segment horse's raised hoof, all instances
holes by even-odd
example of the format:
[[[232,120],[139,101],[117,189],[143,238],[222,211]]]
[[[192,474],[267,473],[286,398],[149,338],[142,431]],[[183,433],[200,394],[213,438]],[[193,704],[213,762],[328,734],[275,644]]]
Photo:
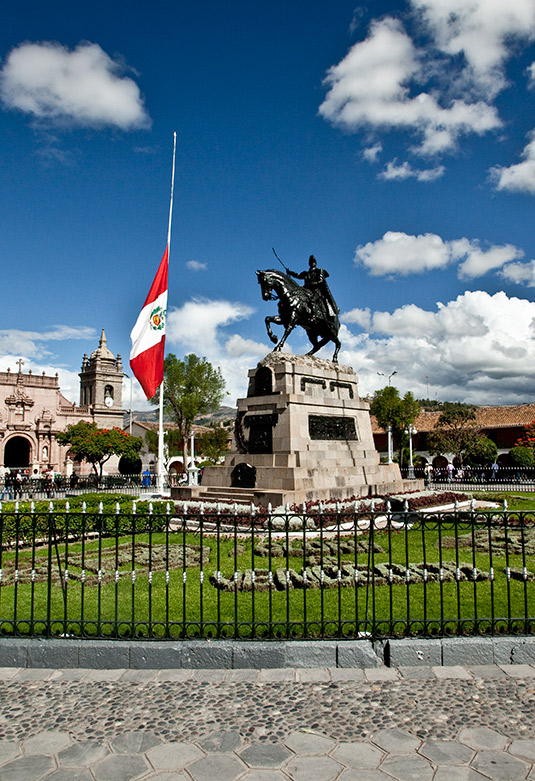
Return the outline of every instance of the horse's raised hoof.
[[[277,344],[278,340],[276,336],[272,335],[273,336],[269,336],[270,340],[272,343]]]

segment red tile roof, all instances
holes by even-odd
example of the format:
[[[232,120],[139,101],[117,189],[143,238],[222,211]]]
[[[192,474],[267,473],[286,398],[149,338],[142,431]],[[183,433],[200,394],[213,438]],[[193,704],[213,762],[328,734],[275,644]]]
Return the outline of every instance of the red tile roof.
[[[526,404],[515,406],[481,406],[476,409],[476,418],[474,423],[478,428],[489,429],[515,427],[523,427],[535,421],[535,404]],[[414,424],[417,432],[424,432],[432,430],[436,425],[440,416],[440,411],[434,412],[425,411],[420,413]],[[371,418],[372,426],[372,432],[376,434],[385,433],[383,428],[379,427],[373,414]]]

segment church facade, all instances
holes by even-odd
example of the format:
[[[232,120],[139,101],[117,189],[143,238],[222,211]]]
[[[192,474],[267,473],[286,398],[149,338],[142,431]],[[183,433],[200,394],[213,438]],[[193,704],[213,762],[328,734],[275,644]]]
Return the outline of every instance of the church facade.
[[[0,372],[0,466],[40,472],[51,467],[57,472],[69,475],[74,467],[68,456],[68,446],[61,446],[55,437],[70,424],[75,424],[82,420],[95,423],[102,428],[123,427],[122,390],[123,372],[120,354],[116,356],[108,349],[105,332],[103,328],[98,346],[89,357],[84,354],[80,375],[80,399],[78,405],[69,401],[61,392],[57,375],[49,376],[22,372],[23,360],[17,361],[18,371]]]

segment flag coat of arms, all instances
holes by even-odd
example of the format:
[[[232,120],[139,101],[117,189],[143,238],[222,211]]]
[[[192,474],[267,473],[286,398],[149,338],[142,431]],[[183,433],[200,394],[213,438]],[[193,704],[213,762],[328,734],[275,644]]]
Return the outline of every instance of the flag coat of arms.
[[[164,372],[163,367],[165,343],[165,329],[168,291],[168,262],[169,246],[167,246],[163,257],[143,307],[131,332],[132,346],[130,356],[130,365],[134,375],[140,383],[148,399],[152,398],[163,381]]]

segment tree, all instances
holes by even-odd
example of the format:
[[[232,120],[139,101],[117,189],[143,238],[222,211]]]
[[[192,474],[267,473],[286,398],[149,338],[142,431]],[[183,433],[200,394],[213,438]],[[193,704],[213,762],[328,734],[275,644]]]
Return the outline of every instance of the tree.
[[[479,434],[474,437],[472,441],[468,446],[465,452],[465,462],[471,466],[487,466],[493,464],[496,460],[498,453],[498,448],[494,441],[485,436]]]
[[[525,426],[524,431],[520,438],[516,442],[514,447],[525,447],[533,449],[535,448],[535,421]]]
[[[143,444],[143,439],[131,436],[126,432],[118,428],[106,429],[100,429],[95,422],[80,421],[76,424],[70,424],[65,431],[57,434],[57,440],[60,444],[69,445],[71,454],[78,460],[84,460],[91,464],[97,478],[100,481],[104,464],[114,455],[121,456],[131,461],[136,459]]]
[[[535,466],[535,455],[532,447],[528,447],[519,445],[515,445],[509,452],[511,463],[515,467],[521,467],[526,468]]]
[[[215,369],[205,358],[200,358],[194,354],[187,355],[183,360],[179,360],[174,354],[170,353],[164,358],[164,380],[163,385],[164,413],[177,423],[184,449],[184,463],[187,467],[188,441],[193,423],[198,416],[207,414],[218,410],[225,393],[225,383],[219,368]],[[158,394],[150,401],[155,405],[159,403]]]
[[[180,432],[177,428],[166,429],[164,433],[164,443],[168,457],[172,457],[180,455],[180,450],[182,443]],[[149,452],[157,456],[158,454],[158,432],[154,430],[148,430],[145,434],[145,440]]]
[[[220,426],[214,426],[208,431],[203,433],[198,439],[198,448],[199,452],[215,465],[223,453],[227,451],[228,447],[228,433],[226,429]]]
[[[437,421],[437,426],[428,434],[428,450],[433,455],[442,455],[446,453],[451,453],[455,455],[461,464],[466,453],[479,433],[478,428],[475,424],[476,416],[476,407],[459,402],[444,402],[443,410]]]
[[[420,404],[416,400],[411,392],[407,392],[402,399],[397,388],[389,385],[375,392],[371,404],[370,411],[376,418],[379,425],[385,430],[391,425],[394,447],[398,447],[400,460],[402,460],[402,449],[407,436],[406,431],[409,425],[414,423],[421,410]]]

